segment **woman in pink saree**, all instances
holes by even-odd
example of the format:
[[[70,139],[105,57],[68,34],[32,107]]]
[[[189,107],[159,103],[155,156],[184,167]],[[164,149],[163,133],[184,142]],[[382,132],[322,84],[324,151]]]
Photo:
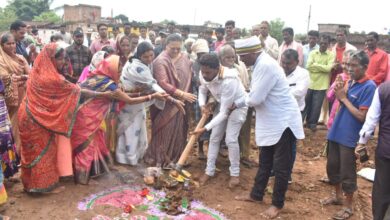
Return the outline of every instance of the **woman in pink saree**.
[[[112,108],[119,108],[113,102],[116,100],[121,101],[127,104],[136,104],[148,101],[154,98],[165,100],[167,95],[160,93],[134,98],[130,98],[127,94],[121,91],[117,86],[121,69],[118,55],[111,55],[100,63],[99,67],[95,71],[91,72],[86,80],[80,84],[81,88],[86,88],[98,92],[113,91],[112,99],[94,98],[94,97],[80,101],[80,106],[77,113],[76,119],[71,136],[71,140],[74,158],[73,160],[75,173],[74,173],[76,182],[83,184],[88,184],[90,177],[98,176],[109,171],[109,166],[112,162],[111,156],[105,140],[105,125],[104,120]]]
[[[145,160],[148,164],[165,167],[171,163],[177,161],[184,149],[186,143],[189,123],[189,115],[190,105],[186,105],[186,114],[181,113],[178,107],[172,103],[167,102],[164,109],[161,110],[153,106],[150,108],[152,127],[151,143],[145,154]],[[176,34],[170,34],[166,40],[166,49],[157,57],[153,63],[153,75],[159,84],[168,94],[188,103],[192,103],[196,100],[196,96],[190,93],[192,75],[191,62],[185,54],[181,53],[182,38]]]

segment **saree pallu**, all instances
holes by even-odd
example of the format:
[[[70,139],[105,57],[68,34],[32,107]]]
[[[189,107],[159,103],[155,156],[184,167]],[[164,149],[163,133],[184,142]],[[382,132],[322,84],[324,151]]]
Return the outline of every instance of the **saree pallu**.
[[[73,162],[74,166],[74,173],[76,182],[83,184],[88,184],[90,178],[97,176],[109,171],[109,166],[113,162],[106,144],[106,127],[105,120],[109,112],[113,102],[108,99],[100,98],[91,98],[82,102],[78,110],[75,123],[71,137],[72,146],[74,158]],[[117,88],[115,83],[107,77],[103,76],[94,76],[89,78],[83,83],[82,82],[81,87],[100,92],[110,90],[114,90]]]
[[[9,118],[7,109],[4,98],[1,94],[0,97],[0,156],[2,171],[5,177],[6,178],[11,177],[18,172],[19,158],[17,154],[11,129],[11,123]]]

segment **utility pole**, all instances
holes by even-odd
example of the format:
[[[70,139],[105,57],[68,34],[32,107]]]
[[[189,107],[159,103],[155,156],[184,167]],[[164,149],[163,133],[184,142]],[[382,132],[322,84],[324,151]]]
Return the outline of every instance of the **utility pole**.
[[[197,8],[195,8],[194,11],[194,18],[193,25],[196,25],[196,20]]]
[[[309,32],[310,25],[311,13],[311,4],[309,7],[308,21],[307,26],[307,32]]]

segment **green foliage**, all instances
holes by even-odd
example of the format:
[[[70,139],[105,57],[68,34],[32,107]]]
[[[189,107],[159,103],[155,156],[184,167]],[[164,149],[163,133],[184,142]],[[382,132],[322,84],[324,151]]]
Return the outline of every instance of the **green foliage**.
[[[300,33],[294,35],[294,39],[298,42],[304,43],[303,42],[307,43],[307,34],[298,34]]]
[[[277,18],[275,19],[270,21],[270,27],[269,34],[278,41],[279,45],[283,42],[282,30],[284,26],[285,22],[280,19],[281,18]]]
[[[129,22],[129,18],[125,15],[124,14],[120,14],[116,16],[113,18],[121,21],[121,23],[125,23]]]
[[[59,23],[63,20],[62,19],[52,11],[47,11],[42,13],[38,16],[35,16],[33,20],[34,21],[42,22]]]
[[[11,28],[10,27],[11,23],[17,20],[17,15],[16,17],[15,11],[7,7],[5,8],[0,8],[0,32],[7,31]]]
[[[249,36],[248,30],[245,28],[243,28],[241,33],[241,37],[243,37],[244,38]]]
[[[8,7],[15,11],[16,15],[17,15],[18,19],[25,21],[30,21],[36,16],[38,16],[44,12],[45,12],[49,11],[50,5],[52,2],[52,0],[11,0],[9,3]]]
[[[173,20],[164,19],[164,20],[159,23],[162,24],[167,25],[168,23],[172,23],[172,22],[176,24],[178,23]]]

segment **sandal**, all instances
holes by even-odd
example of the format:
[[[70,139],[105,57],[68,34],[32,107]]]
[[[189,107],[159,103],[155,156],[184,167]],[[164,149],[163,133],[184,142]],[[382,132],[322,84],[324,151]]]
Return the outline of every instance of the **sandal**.
[[[338,220],[345,220],[349,218],[353,215],[353,211],[349,208],[346,207],[342,209],[333,216],[333,219]]]
[[[319,178],[319,181],[325,183],[329,184],[330,182],[329,178],[327,176],[323,176],[320,180]]]
[[[342,205],[343,203],[341,199],[338,199],[334,197],[330,197],[325,199],[320,200],[320,204],[323,205],[327,206],[328,205]]]
[[[250,160],[250,159],[243,158],[242,157],[241,162],[244,166],[248,168],[252,168],[258,166],[258,164],[256,164],[256,162]]]

